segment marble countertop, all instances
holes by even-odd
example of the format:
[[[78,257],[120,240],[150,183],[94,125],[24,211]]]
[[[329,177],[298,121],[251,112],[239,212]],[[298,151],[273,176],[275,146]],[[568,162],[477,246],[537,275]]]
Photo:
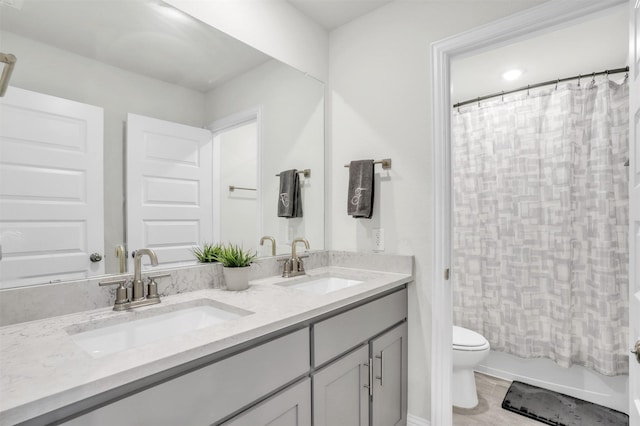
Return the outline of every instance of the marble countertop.
[[[149,376],[238,345],[376,295],[410,281],[411,275],[330,266],[307,271],[308,276],[330,273],[364,281],[364,283],[326,294],[316,294],[276,284],[280,282],[294,283],[301,278],[272,277],[251,281],[249,289],[237,292],[214,289],[202,290],[165,297],[161,304],[115,313],[110,307],[7,326],[0,328],[0,425],[10,425],[21,422]],[[217,301],[253,313],[224,323],[160,340],[100,358],[94,358],[74,343],[67,331],[89,328],[94,323],[128,321],[153,314],[153,309],[169,310],[200,299]]]

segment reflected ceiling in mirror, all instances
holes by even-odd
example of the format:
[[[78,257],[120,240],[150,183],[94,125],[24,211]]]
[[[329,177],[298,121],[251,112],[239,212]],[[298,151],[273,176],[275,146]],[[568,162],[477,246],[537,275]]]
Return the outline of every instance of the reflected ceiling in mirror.
[[[51,45],[87,58],[93,59],[131,72],[202,92],[206,92],[236,76],[268,61],[270,57],[164,3],[157,1],[77,1],[58,1],[24,0],[16,3],[14,8],[2,2],[0,18],[0,29]]]

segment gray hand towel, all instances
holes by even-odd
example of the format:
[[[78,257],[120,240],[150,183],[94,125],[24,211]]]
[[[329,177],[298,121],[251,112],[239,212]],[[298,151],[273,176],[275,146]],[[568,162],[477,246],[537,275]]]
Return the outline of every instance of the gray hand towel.
[[[296,169],[280,172],[279,198],[278,201],[278,217],[293,218],[303,216],[299,176]]]
[[[347,210],[348,214],[355,218],[371,218],[373,212],[374,190],[374,160],[359,160],[350,162],[349,171],[348,198],[348,205]]]

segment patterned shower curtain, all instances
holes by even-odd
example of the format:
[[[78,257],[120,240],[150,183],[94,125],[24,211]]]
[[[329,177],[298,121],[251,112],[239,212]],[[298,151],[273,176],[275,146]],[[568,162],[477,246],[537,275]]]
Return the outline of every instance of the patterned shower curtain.
[[[453,112],[453,135],[454,239],[453,276],[454,324],[474,330],[485,336],[495,350],[527,358],[546,357],[565,367],[578,364],[606,375],[628,374],[627,336],[628,332],[628,168],[623,165],[628,160],[628,86],[604,79],[592,82],[590,77],[586,82],[553,86],[529,95],[524,93],[475,104]]]

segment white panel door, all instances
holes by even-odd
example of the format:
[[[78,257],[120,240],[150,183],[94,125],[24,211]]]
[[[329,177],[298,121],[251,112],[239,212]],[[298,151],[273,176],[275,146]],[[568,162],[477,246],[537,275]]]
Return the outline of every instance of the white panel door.
[[[0,99],[0,243],[2,247],[2,259],[0,263],[0,287],[4,288],[85,277],[104,273],[104,261],[90,262],[91,253],[104,254],[103,179],[103,109],[93,106],[21,89],[10,87],[4,97]]]
[[[629,168],[630,200],[630,235],[629,300],[629,316],[630,322],[629,333],[630,347],[636,352],[640,351],[640,297],[640,0],[629,0],[630,8],[630,71],[629,75],[630,117],[630,164]],[[631,426],[640,426],[640,353],[636,353],[636,357],[632,353],[629,362],[629,413]]]
[[[156,253],[161,266],[176,266],[195,262],[191,248],[204,242],[212,242],[212,138],[209,130],[179,124],[128,113],[126,163],[127,242],[130,253],[141,248],[152,248]]]

